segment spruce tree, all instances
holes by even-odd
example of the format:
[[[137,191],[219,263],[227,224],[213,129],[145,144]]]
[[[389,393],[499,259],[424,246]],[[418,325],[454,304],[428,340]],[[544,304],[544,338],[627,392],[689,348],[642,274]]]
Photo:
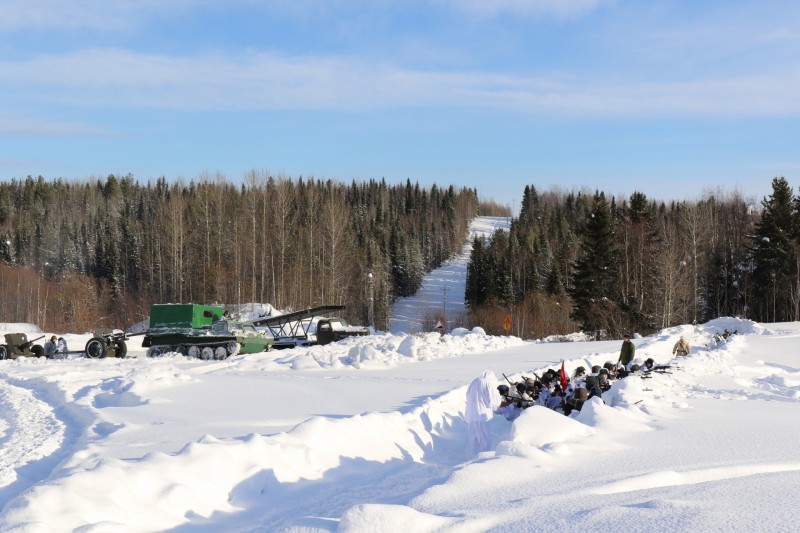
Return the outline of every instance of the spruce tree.
[[[615,313],[614,297],[617,274],[617,253],[615,249],[613,223],[608,202],[603,193],[596,193],[581,232],[581,255],[574,266],[571,295],[573,299],[573,318],[581,323],[584,330],[598,333],[608,325],[608,313]]]
[[[755,233],[751,250],[753,265],[752,283],[753,291],[752,301],[755,308],[757,320],[770,321],[796,320],[791,298],[797,289],[797,258],[795,249],[796,243],[796,223],[797,215],[794,208],[796,201],[793,197],[791,188],[783,177],[772,179],[772,194],[762,201],[763,211],[761,219],[756,225]]]

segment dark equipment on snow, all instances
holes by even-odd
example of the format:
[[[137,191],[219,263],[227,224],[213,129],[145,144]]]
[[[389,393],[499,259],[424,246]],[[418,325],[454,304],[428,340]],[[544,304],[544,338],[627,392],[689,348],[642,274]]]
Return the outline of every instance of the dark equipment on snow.
[[[128,335],[120,329],[101,328],[94,331],[93,336],[86,344],[84,352],[87,358],[104,358],[109,357],[124,358],[127,354],[127,345],[125,341],[128,340]]]
[[[316,322],[316,336],[309,335],[310,330],[316,318],[332,312],[343,311],[346,307],[342,305],[328,305],[316,307],[272,317],[261,318],[252,322],[256,326],[266,326],[275,339],[273,347],[277,349],[318,344],[323,345],[338,341],[348,337],[357,336],[366,336],[371,333],[368,328],[357,326],[351,326],[342,318],[319,318]]]
[[[642,371],[646,374],[649,374],[653,372],[660,373],[665,373],[670,374],[672,367],[669,365],[654,365],[652,369],[645,369]]]
[[[6,344],[0,346],[0,359],[15,359],[19,357],[40,357],[44,355],[44,349],[42,346],[33,344],[35,342],[45,337],[45,335],[29,340],[25,333],[8,333],[4,335]]]
[[[269,350],[274,342],[273,336],[257,330],[254,323],[227,319],[222,306],[191,304],[152,304],[150,312],[150,325],[144,336],[142,346],[148,348],[147,355],[152,357],[174,352],[187,356],[207,360],[215,359],[220,360],[239,353],[255,353]],[[97,344],[98,354],[101,348]]]

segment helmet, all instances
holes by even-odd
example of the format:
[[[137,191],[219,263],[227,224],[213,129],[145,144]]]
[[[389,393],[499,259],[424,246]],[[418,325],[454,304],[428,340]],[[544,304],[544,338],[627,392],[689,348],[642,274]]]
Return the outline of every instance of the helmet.
[[[636,364],[632,364],[630,370],[632,372],[636,372],[640,370],[640,365]]]
[[[57,341],[57,337],[54,335],[53,335],[50,340],[53,342],[56,342]]]
[[[599,372],[601,368],[599,365],[594,365],[592,368],[592,373],[596,373],[595,374]]]
[[[649,358],[645,361],[645,365],[649,368],[653,366],[654,365],[654,361],[653,358]]]
[[[516,383],[515,386],[517,393],[521,395],[521,394],[525,393],[526,387],[526,385],[522,383]]]
[[[509,393],[509,388],[506,384],[502,384],[497,387],[497,389],[502,396],[507,396]]]
[[[609,372],[607,368],[601,368],[598,373],[599,375],[603,375],[607,377],[609,376]]]
[[[604,368],[610,371],[614,369],[615,367],[615,365],[610,361],[608,361],[604,363],[603,368]]]

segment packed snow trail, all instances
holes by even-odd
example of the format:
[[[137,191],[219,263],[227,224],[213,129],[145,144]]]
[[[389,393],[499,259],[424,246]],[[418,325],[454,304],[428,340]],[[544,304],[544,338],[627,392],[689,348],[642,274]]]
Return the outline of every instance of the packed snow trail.
[[[6,502],[9,496],[48,476],[50,466],[46,460],[60,450],[65,441],[66,424],[57,415],[52,406],[38,398],[34,390],[12,384],[5,375],[0,374],[0,507]]]
[[[444,309],[446,320],[457,321],[466,311],[465,299],[466,273],[472,249],[472,241],[477,236],[490,237],[498,229],[509,231],[511,220],[507,217],[476,217],[470,225],[468,238],[460,254],[425,276],[421,287],[414,296],[398,298],[392,305],[390,323],[390,331],[395,334],[402,333],[412,334],[422,332],[427,328],[426,320],[430,320]],[[447,329],[452,329],[453,323]]]

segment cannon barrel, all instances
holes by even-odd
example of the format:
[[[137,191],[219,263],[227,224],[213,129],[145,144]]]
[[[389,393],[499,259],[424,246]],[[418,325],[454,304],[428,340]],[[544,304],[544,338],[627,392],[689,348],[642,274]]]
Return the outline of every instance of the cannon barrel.
[[[28,346],[32,345],[35,342],[45,337],[47,335],[41,335],[41,336],[35,339],[30,339],[27,341],[19,345],[18,346],[19,349],[23,349]]]

